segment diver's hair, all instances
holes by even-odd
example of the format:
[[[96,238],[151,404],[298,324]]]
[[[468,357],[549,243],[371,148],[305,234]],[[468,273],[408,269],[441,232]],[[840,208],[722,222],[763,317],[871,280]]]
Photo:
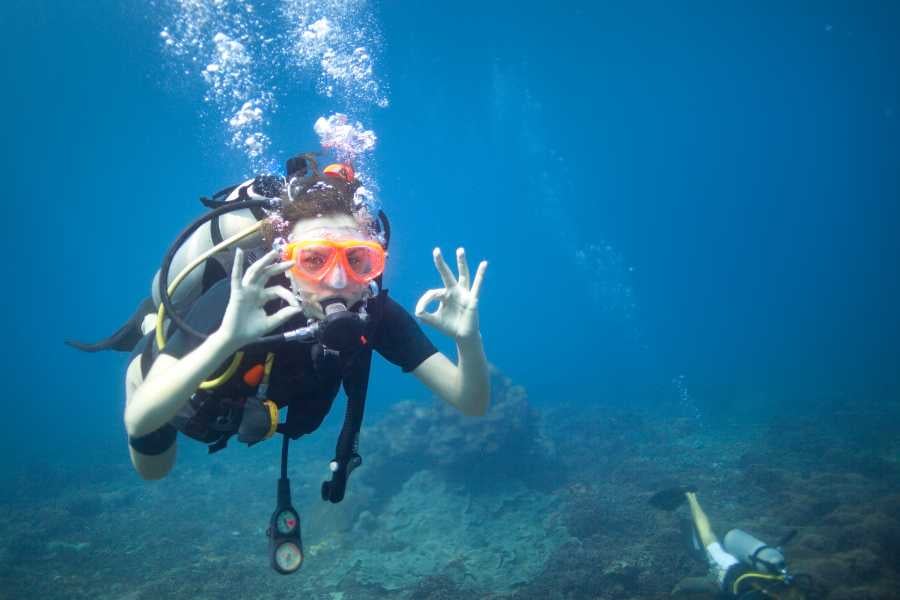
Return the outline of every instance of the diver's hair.
[[[286,236],[297,222],[307,219],[336,215],[344,215],[353,216],[354,194],[361,184],[356,180],[348,182],[340,177],[319,174],[315,160],[309,155],[304,155],[310,171],[288,183],[281,197],[282,206],[278,213],[264,221],[260,229],[264,244],[270,247],[277,237]]]

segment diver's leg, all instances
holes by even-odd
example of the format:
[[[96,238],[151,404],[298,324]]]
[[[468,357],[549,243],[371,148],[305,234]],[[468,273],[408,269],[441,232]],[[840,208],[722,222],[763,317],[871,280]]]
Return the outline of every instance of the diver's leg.
[[[733,556],[724,550],[712,529],[708,518],[700,505],[695,492],[685,492],[689,504],[695,529],[705,550],[711,571],[715,574],[718,582],[722,585],[730,568],[739,565],[739,561]]]
[[[685,495],[689,504],[694,525],[697,533],[704,548],[719,541],[713,531],[707,516],[700,505],[695,492],[686,492]]]

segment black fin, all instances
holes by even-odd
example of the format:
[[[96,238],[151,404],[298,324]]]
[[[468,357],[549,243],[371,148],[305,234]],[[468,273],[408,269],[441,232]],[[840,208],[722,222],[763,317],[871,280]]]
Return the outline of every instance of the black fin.
[[[73,340],[65,340],[65,344],[85,352],[97,352],[105,350],[112,350],[129,352],[133,350],[143,336],[141,326],[143,319],[147,314],[156,312],[156,308],[151,297],[144,299],[129,319],[117,331],[107,338],[94,343],[86,343]]]
[[[654,507],[663,510],[672,511],[679,507],[686,499],[684,493],[696,491],[696,487],[675,487],[662,490],[656,493],[649,499],[649,503]]]

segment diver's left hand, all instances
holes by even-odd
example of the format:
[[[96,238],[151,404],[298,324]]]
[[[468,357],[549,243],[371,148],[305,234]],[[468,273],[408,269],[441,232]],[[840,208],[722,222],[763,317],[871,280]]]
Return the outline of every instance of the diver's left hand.
[[[463,247],[456,250],[459,275],[458,281],[445,262],[439,248],[435,248],[433,254],[435,265],[446,287],[429,290],[419,299],[415,308],[415,314],[419,319],[458,341],[474,338],[480,335],[477,309],[478,297],[487,265],[486,261],[480,262],[470,289],[470,274]],[[439,304],[435,312],[426,312],[428,305],[437,300]]]

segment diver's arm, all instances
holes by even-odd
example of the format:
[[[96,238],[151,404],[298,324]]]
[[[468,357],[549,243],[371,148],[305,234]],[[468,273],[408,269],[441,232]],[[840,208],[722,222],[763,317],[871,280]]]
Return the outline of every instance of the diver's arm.
[[[161,479],[168,474],[174,464],[176,456],[176,443],[173,438],[171,445],[159,454],[146,454],[139,452],[129,443],[130,458],[135,469],[144,480],[156,480]],[[129,364],[126,375],[126,410],[131,403],[136,389],[142,384],[143,380],[141,365],[141,356],[139,355]],[[164,355],[157,358],[164,360],[170,360],[172,358]]]
[[[180,359],[164,354],[158,356],[143,382],[135,389],[125,412],[125,423],[129,436],[135,438],[144,436],[158,429],[170,421],[186,403],[202,382],[233,353],[241,346],[220,331],[213,333],[196,348]]]
[[[488,366],[479,334],[478,339],[457,340],[459,364],[455,365],[443,354],[439,352],[434,354],[420,364],[412,373],[435,394],[468,416],[483,416],[488,409],[490,391]]]
[[[710,567],[715,570],[718,583],[723,586],[730,569],[739,564],[738,560],[724,549],[713,531],[708,518],[700,505],[695,492],[685,492],[690,507],[693,523],[697,534],[703,546]]]
[[[234,352],[282,324],[300,312],[296,297],[280,286],[264,287],[269,278],[285,272],[293,264],[288,261],[273,264],[279,253],[274,250],[253,264],[243,273],[243,252],[238,248],[232,272],[229,302],[219,328],[196,348],[180,359],[163,354],[158,356],[143,382],[135,391],[125,410],[125,424],[130,436],[141,437],[161,427],[174,417],[206,378]],[[281,298],[290,304],[273,315],[267,315],[263,307],[268,301]]]
[[[459,277],[458,282],[444,261],[439,249],[435,248],[433,253],[435,265],[446,287],[428,291],[419,300],[415,310],[416,316],[456,340],[459,360],[456,366],[444,354],[438,353],[431,356],[414,370],[413,374],[431,390],[444,400],[468,416],[481,416],[486,413],[490,397],[489,371],[478,323],[478,297],[487,265],[484,260],[480,263],[470,289],[468,267],[463,248],[457,250]],[[434,301],[440,301],[438,309],[433,313],[426,312],[427,306]]]

